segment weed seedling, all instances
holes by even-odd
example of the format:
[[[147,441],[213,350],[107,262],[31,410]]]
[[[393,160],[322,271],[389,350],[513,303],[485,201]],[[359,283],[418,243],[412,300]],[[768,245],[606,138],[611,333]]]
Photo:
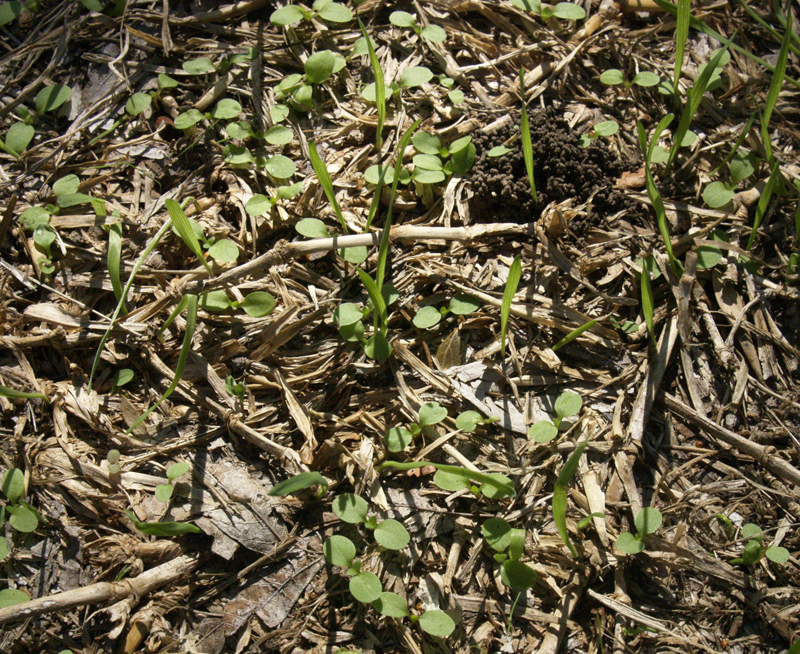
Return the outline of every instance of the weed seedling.
[[[790,554],[786,548],[779,546],[775,546],[765,547],[763,543],[764,534],[760,528],[756,525],[751,523],[747,523],[742,528],[740,536],[746,540],[743,551],[740,557],[734,558],[729,562],[734,565],[754,565],[764,557],[778,564],[782,564],[789,560]]]
[[[315,496],[319,499],[324,496],[328,488],[328,482],[319,472],[305,472],[296,475],[275,485],[268,494],[272,496],[283,496],[301,491],[315,486],[319,489]]]
[[[531,426],[528,432],[528,437],[538,443],[546,443],[552,441],[557,435],[563,419],[577,415],[582,407],[582,399],[580,395],[571,391],[565,391],[556,400],[554,406],[556,416],[552,422],[546,420],[540,421]]]
[[[336,533],[323,543],[323,555],[331,565],[342,568],[350,578],[348,586],[351,595],[359,602],[370,605],[383,616],[399,619],[408,618],[412,623],[416,621],[427,634],[446,639],[455,629],[456,624],[450,615],[437,609],[426,611],[420,615],[412,614],[405,599],[396,593],[384,591],[380,579],[375,573],[362,570],[362,561],[357,558],[357,547],[350,538]],[[402,523],[394,519],[378,520],[376,516],[369,515],[369,506],[366,500],[352,493],[347,493],[336,496],[332,503],[332,510],[343,522],[353,525],[363,524],[367,530],[372,531],[375,542],[380,550],[403,551],[410,541],[410,535]]]
[[[166,472],[168,483],[157,485],[155,492],[155,498],[159,501],[165,503],[169,503],[172,497],[174,486],[174,481],[181,476],[190,470],[190,465],[185,462],[179,462],[171,465],[167,468]]]
[[[323,50],[315,53],[308,57],[304,64],[304,76],[297,73],[292,74],[283,79],[275,88],[276,99],[283,101],[289,101],[295,108],[305,111],[313,109],[313,87],[324,83],[346,66],[346,60],[340,55],[328,50]]]
[[[408,429],[401,427],[393,427],[387,430],[384,439],[388,452],[400,452],[406,448],[412,441],[415,437],[419,436],[426,427],[430,427],[443,421],[447,416],[447,409],[443,407],[437,402],[430,402],[421,406],[418,412],[418,422],[410,424]]]
[[[602,137],[611,137],[619,131],[619,125],[614,120],[597,123],[590,132],[581,135],[580,140],[580,145],[583,147],[588,147],[595,139]]]
[[[495,516],[485,521],[481,527],[482,534],[488,545],[495,551],[494,560],[501,565],[501,579],[504,585],[518,591],[523,591],[532,587],[536,582],[537,574],[531,567],[520,561],[524,549],[525,533],[523,529],[512,528],[506,520]]]
[[[646,88],[658,85],[661,80],[657,74],[649,71],[643,71],[638,73],[629,81],[620,69],[610,69],[603,72],[600,77],[601,83],[611,86],[623,85],[626,90],[630,89],[633,85]]]
[[[244,383],[236,381],[232,375],[228,375],[225,380],[225,388],[227,393],[238,398],[242,402],[244,399],[246,389]]]
[[[160,522],[156,523],[139,521],[131,511],[126,510],[125,513],[139,532],[144,534],[164,537],[168,537],[190,533],[203,533],[201,529],[195,525],[190,523],[176,522]]]
[[[501,307],[501,357],[505,357],[505,351],[508,323],[512,303],[521,279],[521,257],[516,256],[510,267],[504,291]]]
[[[555,18],[566,20],[583,20],[586,15],[585,10],[577,4],[566,2],[562,2],[558,3],[554,6],[544,4],[539,0],[511,0],[512,5],[519,8],[539,15],[545,21]]]
[[[447,306],[443,306],[438,309],[433,306],[425,306],[417,312],[412,321],[417,328],[426,330],[435,327],[449,313],[456,315],[466,315],[476,312],[480,307],[480,301],[469,295],[465,294],[461,294],[451,298]]]
[[[456,419],[456,427],[461,431],[467,433],[471,433],[475,431],[479,425],[485,425],[492,424],[499,421],[498,417],[485,418],[478,412],[469,410],[459,414]]]
[[[21,498],[25,495],[25,479],[23,471],[17,468],[11,468],[3,476],[0,488],[7,501],[4,506],[0,507],[0,528],[4,528],[6,513],[9,513],[8,522],[15,531],[22,533],[31,533],[38,528],[40,517],[37,511]],[[6,560],[10,552],[7,540],[4,535],[0,534],[0,561]]]
[[[624,532],[619,535],[615,543],[617,550],[626,554],[637,554],[641,552],[645,549],[645,544],[643,540],[645,537],[656,532],[662,524],[662,515],[658,510],[648,507],[644,507],[637,514],[635,518],[634,523],[637,532],[635,536],[629,532]]]
[[[445,30],[439,26],[435,25],[429,25],[423,28],[418,24],[414,15],[404,11],[394,11],[389,17],[390,22],[394,25],[406,29],[410,29],[417,35],[433,43],[441,43],[445,41],[447,37]]]
[[[379,471],[389,468],[405,471],[428,466],[434,467],[437,471],[434,477],[434,483],[442,489],[451,492],[455,492],[466,489],[476,496],[482,495],[490,499],[498,499],[515,496],[515,492],[512,481],[507,477],[499,473],[483,473],[458,466],[427,461],[398,462],[387,460],[375,468]]]
[[[470,135],[458,139],[450,144],[449,148],[442,145],[438,137],[427,132],[421,131],[414,135],[412,143],[418,152],[413,158],[414,170],[411,179],[415,184],[417,191],[426,206],[432,204],[433,194],[433,185],[443,182],[451,175],[465,175],[473,166],[476,154],[476,150]]]
[[[269,19],[272,24],[281,27],[291,26],[303,20],[310,22],[317,18],[334,23],[348,23],[352,18],[352,11],[344,5],[330,0],[317,0],[313,3],[311,11],[296,5],[288,5],[273,12]]]

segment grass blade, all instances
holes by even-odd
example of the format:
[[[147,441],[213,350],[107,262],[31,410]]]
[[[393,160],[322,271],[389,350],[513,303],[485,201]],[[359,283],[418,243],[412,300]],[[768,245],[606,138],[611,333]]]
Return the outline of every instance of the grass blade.
[[[367,291],[375,309],[376,319],[382,335],[386,336],[388,329],[388,310],[384,299],[376,283],[367,273],[360,269],[356,269]]]
[[[751,113],[745,125],[731,150],[724,160],[709,174],[709,177],[714,177],[722,168],[730,163],[737,152],[744,142],[750,131],[755,120],[756,114]]]
[[[749,251],[752,247],[755,241],[757,234],[767,210],[779,175],[779,160],[773,159],[770,175],[757,205],[753,226],[748,241],[746,249]]]
[[[677,23],[675,37],[675,60],[673,82],[676,106],[679,102],[679,81],[681,73],[684,53],[689,31],[690,15],[690,6],[691,0],[678,0],[677,9]]]
[[[0,396],[8,398],[19,399],[42,399],[48,401],[50,400],[45,394],[37,392],[26,392],[20,391],[4,386],[0,386]]]
[[[556,344],[552,348],[554,352],[557,351],[564,346],[568,344],[576,338],[597,324],[597,320],[593,319],[575,329],[569,333]]]
[[[283,496],[303,490],[316,485],[321,487],[317,497],[322,497],[327,491],[328,486],[327,481],[319,472],[305,472],[296,475],[275,485],[267,494],[271,496]]]
[[[526,104],[524,80],[525,73],[524,69],[520,71],[520,93],[522,102],[521,115],[521,121],[520,125],[523,155],[532,195],[534,203],[538,205],[538,200],[534,176],[532,145],[529,122]]]
[[[182,376],[189,355],[196,326],[198,306],[198,296],[194,294],[187,294],[187,313],[185,333],[173,379],[166,391],[156,403],[142,414],[128,429],[125,433],[129,434],[145,420],[164,400],[168,398],[178,385]]]
[[[787,14],[786,30],[784,34],[767,97],[763,114],[761,121],[761,134],[767,156],[767,160],[771,165],[773,158],[773,153],[769,133],[769,123],[781,89],[784,81],[789,51],[789,47],[792,33],[792,14],[790,10]]]
[[[642,308],[645,320],[653,345],[655,345],[656,341],[654,329],[654,298],[652,292],[650,281],[650,275],[646,265],[642,265],[641,282]]]
[[[104,347],[117,320],[121,312],[126,297],[140,268],[147,259],[163,237],[172,224],[171,217],[162,226],[147,245],[135,263],[123,290],[122,297],[118,302],[117,306],[112,316],[108,327],[102,337],[94,358],[88,384],[91,388],[93,378],[100,360]]]
[[[552,506],[553,518],[560,536],[565,545],[569,548],[574,558],[578,558],[578,554],[569,536],[566,520],[567,496],[567,485],[575,474],[580,459],[588,443],[587,439],[577,446],[564,465],[559,474],[556,481],[553,495]]]
[[[199,241],[193,230],[189,221],[179,203],[171,199],[166,199],[165,205],[172,220],[173,225],[183,241],[187,246],[196,256],[209,273],[212,274],[211,268],[203,254],[203,251]]]
[[[510,314],[511,305],[518,288],[521,278],[521,259],[518,255],[514,260],[510,268],[504,292],[501,308],[501,357],[505,357],[505,348],[508,322]]]
[[[376,101],[378,120],[376,135],[376,152],[380,151],[383,143],[382,132],[386,117],[386,92],[384,79],[380,65],[369,36],[360,18],[358,18],[358,23],[361,31],[366,41],[371,65],[375,79]]]
[[[121,312],[126,315],[127,311],[123,295],[123,287],[121,281],[121,260],[122,234],[121,223],[114,223],[109,226],[109,235],[107,259],[107,263],[108,271],[112,286],[115,296],[118,301],[122,300],[122,307]]]
[[[326,196],[342,226],[343,234],[348,234],[349,230],[340,207],[336,198],[332,180],[325,164],[320,157],[315,143],[311,140],[308,145],[311,162],[316,175]]]

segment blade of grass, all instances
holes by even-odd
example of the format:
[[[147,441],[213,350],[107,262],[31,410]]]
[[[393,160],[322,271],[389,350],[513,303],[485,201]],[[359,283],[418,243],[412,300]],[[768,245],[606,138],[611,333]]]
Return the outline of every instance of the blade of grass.
[[[529,122],[526,104],[524,79],[525,75],[524,68],[520,72],[520,92],[522,104],[520,125],[523,155],[532,195],[534,203],[538,205],[538,200],[534,176],[532,145]]]
[[[386,92],[384,79],[380,65],[369,36],[360,18],[358,18],[358,23],[367,45],[370,63],[375,77],[376,105],[378,117],[378,121],[376,135],[376,152],[380,152],[383,142],[382,131],[386,117]]]
[[[751,113],[745,125],[731,150],[724,160],[708,175],[713,178],[719,171],[731,161],[741,146],[744,142],[752,127],[756,117],[756,113]]]
[[[142,414],[128,429],[125,433],[129,434],[145,420],[164,400],[168,398],[178,385],[182,376],[186,363],[188,359],[196,326],[198,306],[198,296],[194,294],[187,294],[187,314],[184,338],[181,348],[173,379],[166,391],[156,403]]]
[[[45,394],[37,392],[26,392],[20,391],[3,386],[0,386],[0,396],[15,399],[42,399],[48,401],[50,400]]]
[[[728,40],[726,44],[711,60],[706,66],[701,75],[698,76],[689,92],[689,96],[685,105],[677,128],[673,136],[673,141],[666,166],[666,174],[669,174],[673,163],[679,149],[697,111],[713,74],[719,62],[727,51],[732,41]]]
[[[358,268],[357,271],[366,289],[374,307],[375,307],[376,325],[380,330],[381,334],[385,337],[388,331],[388,310],[384,299],[375,281],[364,271]]]
[[[642,308],[645,320],[652,343],[655,345],[656,341],[654,329],[654,298],[652,292],[650,281],[650,275],[646,265],[642,265],[641,282]]]
[[[108,271],[112,286],[115,296],[118,301],[122,300],[122,314],[127,313],[123,295],[123,287],[121,281],[121,262],[122,234],[121,223],[114,223],[109,226],[109,234],[107,258],[107,263]]]
[[[168,318],[161,327],[158,331],[157,334],[160,338],[164,332],[175,319],[179,315],[180,315],[187,306],[188,302],[188,295],[184,295],[180,300]]]
[[[586,331],[590,329],[597,324],[598,320],[592,319],[569,333],[556,344],[552,349],[554,352],[568,344]]]
[[[765,21],[743,0],[737,0],[744,9],[750,18],[754,20],[777,41],[780,42],[782,37],[779,32]],[[779,3],[773,3],[775,10],[775,16],[783,29],[786,29],[786,22],[785,15],[779,9]],[[790,49],[795,55],[800,55],[800,48],[794,45],[790,45]],[[800,37],[792,30],[791,38],[800,45]]]
[[[767,160],[771,165],[773,158],[773,153],[769,133],[769,123],[780,93],[784,81],[788,57],[790,41],[792,33],[792,13],[788,11],[788,17],[785,31],[778,56],[766,101],[761,123],[761,135],[767,156]]]
[[[335,195],[333,183],[329,173],[325,164],[320,157],[315,142],[309,141],[309,152],[312,166],[323,190],[337,217],[341,224],[344,234],[348,234],[349,230]]]
[[[774,159],[772,165],[770,175],[757,205],[752,230],[746,248],[749,252],[755,241],[757,234],[767,210],[776,184],[779,176],[779,161]]]
[[[521,278],[521,257],[516,256],[510,268],[504,291],[501,307],[501,357],[505,357],[505,352],[507,329],[511,306],[515,294],[516,294]]]
[[[566,520],[567,498],[567,485],[574,475],[577,469],[580,458],[588,444],[588,440],[585,440],[577,446],[564,465],[557,478],[555,485],[552,502],[552,508],[553,518],[560,536],[565,545],[569,548],[574,558],[578,558],[578,554],[569,536]]]
[[[680,100],[679,83],[686,43],[688,37],[690,17],[691,0],[678,0],[677,9],[677,23],[675,37],[675,58],[673,82],[675,103],[678,107]]]
[[[91,371],[88,385],[91,387],[94,375],[100,360],[104,347],[117,320],[121,312],[126,297],[140,268],[172,225],[172,220],[170,217],[162,226],[147,245],[135,263],[123,290],[122,296],[117,305],[106,330],[102,337],[94,358]]]
[[[202,247],[194,232],[188,219],[179,203],[171,199],[166,199],[165,205],[172,220],[172,223],[181,238],[189,249],[195,254],[198,259],[206,269],[209,275],[213,274],[210,266],[203,254]]]

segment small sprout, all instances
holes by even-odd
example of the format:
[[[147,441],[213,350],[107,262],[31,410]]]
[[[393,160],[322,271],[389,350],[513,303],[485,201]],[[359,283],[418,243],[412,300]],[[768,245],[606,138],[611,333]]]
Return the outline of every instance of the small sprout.
[[[433,74],[428,68],[418,66],[405,69],[396,82],[402,88],[411,88],[421,86],[429,82],[433,78]]]
[[[245,390],[246,390],[245,385],[241,382],[237,382],[233,376],[230,375],[225,378],[225,388],[227,393],[238,398],[240,400],[244,400]]]
[[[7,588],[0,591],[0,609],[7,608],[19,604],[30,601],[30,595],[22,590],[10,588]]]
[[[615,543],[616,548],[620,551],[626,554],[638,554],[646,548],[642,538],[656,532],[661,525],[662,521],[662,514],[657,510],[649,507],[645,507],[639,511],[635,518],[634,522],[637,532],[636,536],[628,532],[624,532],[620,534]]]
[[[340,535],[333,535],[324,542],[323,551],[325,558],[331,565],[348,568],[351,567],[353,560],[356,555],[356,548],[352,541],[348,538]]]
[[[20,499],[25,493],[25,481],[23,471],[18,468],[10,468],[4,475],[0,484],[0,488],[8,501],[6,511],[10,514],[9,523],[16,531],[23,533],[30,533],[38,529],[39,515],[28,503]]]
[[[526,590],[530,588],[535,584],[537,577],[537,573],[528,565],[518,560],[510,559],[503,562],[501,569],[501,580],[503,584],[515,590],[520,591]]]
[[[578,394],[571,391],[566,391],[557,398],[554,406],[557,416],[554,422],[557,428],[563,419],[576,415],[582,409],[582,398]]]
[[[436,485],[443,490],[450,492],[456,492],[467,489],[471,489],[472,485],[468,477],[441,470],[437,470],[433,480]]]
[[[510,148],[504,145],[500,145],[492,148],[487,152],[487,156],[491,158],[497,158],[503,156],[508,153],[513,152],[513,148]]]
[[[435,637],[444,638],[449,637],[456,628],[456,624],[452,617],[447,613],[440,610],[431,610],[425,612],[420,616],[418,621],[421,628],[427,633]]]
[[[176,479],[189,471],[190,465],[185,462],[180,462],[172,464],[168,467],[166,472],[169,484],[160,484],[156,486],[155,496],[158,501],[168,503],[171,499],[174,487],[173,484]]]
[[[384,437],[384,441],[389,452],[395,453],[403,451],[413,440],[413,434],[408,430],[402,427],[393,427],[388,429]]]
[[[60,84],[46,86],[40,90],[36,97],[34,102],[37,112],[40,114],[53,111],[59,108],[71,98],[71,90],[68,86]]]
[[[128,114],[132,116],[136,116],[142,113],[150,107],[152,100],[151,95],[146,93],[137,92],[126,102],[125,109]]]
[[[271,145],[284,145],[292,142],[294,138],[294,132],[290,129],[282,125],[273,125],[264,135],[264,140]]]
[[[382,592],[378,598],[372,602],[373,608],[381,614],[390,617],[400,619],[408,617],[411,615],[408,608],[407,602],[402,597],[395,593],[391,592]]]
[[[189,129],[199,122],[204,119],[204,115],[196,109],[189,109],[176,117],[173,123],[175,128],[181,130]]]
[[[403,11],[394,11],[389,18],[390,22],[396,26],[407,29],[413,30],[415,34],[433,43],[440,43],[445,41],[447,37],[445,30],[439,26],[435,25],[430,25],[424,28],[419,26],[415,17],[410,13]]]
[[[172,522],[162,522],[156,523],[139,521],[132,512],[126,510],[125,512],[132,522],[135,528],[142,533],[147,535],[164,536],[166,537],[180,535],[187,533],[203,533],[201,529],[195,525],[190,523]]]
[[[628,81],[622,71],[617,69],[610,69],[603,72],[600,77],[601,83],[612,86],[621,85],[628,89],[635,85],[646,88],[658,85],[661,80],[657,74],[647,71],[643,71],[639,73],[630,81]]]
[[[404,526],[399,522],[393,519],[382,520],[375,528],[374,533],[375,540],[384,547],[391,550],[401,550],[407,546],[410,540],[410,535]]]
[[[108,465],[108,469],[109,475],[118,475],[121,473],[120,458],[120,452],[116,449],[112,449],[107,454],[106,458]]]
[[[157,78],[158,84],[161,89],[167,89],[176,88],[179,84],[177,80],[165,73],[159,73]]]
[[[231,120],[237,118],[242,111],[241,105],[235,100],[228,98],[224,98],[217,103],[211,113],[211,117],[215,120]]]
[[[22,122],[17,122],[12,125],[7,132],[5,142],[0,141],[0,145],[13,156],[18,159],[27,148],[33,138],[35,131],[33,127]]]
[[[351,493],[345,493],[337,496],[332,503],[332,510],[342,521],[352,524],[366,523],[369,509],[369,505],[363,498]]]
[[[380,580],[373,572],[362,572],[350,579],[349,586],[350,592],[355,599],[363,603],[372,603],[380,597],[383,590]]]
[[[505,520],[498,517],[487,519],[482,525],[481,530],[484,538],[491,548],[498,552],[505,552],[510,546],[513,531],[509,523]]]
[[[321,487],[316,497],[322,497],[327,491],[328,484],[326,479],[318,472],[304,472],[296,475],[275,485],[268,493],[271,496],[284,496],[315,486]]]
[[[439,402],[430,402],[421,406],[419,410],[419,426],[421,427],[432,426],[444,420],[447,416],[447,409],[439,405]]]
[[[194,59],[182,63],[182,69],[187,73],[191,75],[200,75],[215,71],[216,69],[212,61],[206,57],[201,57]]]
[[[128,368],[124,368],[119,370],[115,373],[112,383],[114,391],[115,390],[128,383],[134,378],[134,371]]]
[[[478,425],[485,424],[495,421],[490,419],[484,419],[477,411],[465,411],[458,415],[456,419],[456,428],[467,433],[472,433],[477,429]]]
[[[558,434],[558,428],[552,423],[546,420],[542,420],[532,425],[528,432],[528,437],[538,443],[547,443],[553,440]]]

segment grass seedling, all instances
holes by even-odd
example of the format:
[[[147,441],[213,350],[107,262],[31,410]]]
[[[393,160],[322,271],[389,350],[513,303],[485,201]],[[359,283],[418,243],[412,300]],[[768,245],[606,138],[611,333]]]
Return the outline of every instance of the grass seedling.
[[[49,402],[49,398],[45,394],[38,392],[26,392],[20,391],[4,386],[0,386],[0,396],[13,399],[42,399]]]
[[[516,256],[510,267],[505,287],[501,308],[501,357],[505,357],[505,350],[508,322],[512,303],[521,279],[521,257]]]
[[[389,21],[394,25],[406,29],[410,29],[417,35],[433,43],[441,43],[445,41],[447,37],[445,30],[437,25],[429,25],[423,28],[418,24],[414,15],[404,11],[394,11],[389,17]]]
[[[650,271],[646,265],[642,265],[642,270],[640,278],[641,282],[641,287],[642,307],[643,313],[652,345],[656,347],[656,340],[654,324],[654,299],[650,282]]]
[[[598,321],[594,319],[587,322],[570,332],[551,348],[556,352],[596,325]]]
[[[778,57],[774,70],[761,121],[761,136],[767,156],[768,163],[772,166],[774,157],[769,132],[769,123],[784,81],[789,51],[789,47],[792,34],[792,14],[790,10],[787,14],[787,21]]]
[[[640,510],[635,517],[634,524],[637,532],[635,536],[628,532],[624,532],[619,535],[615,543],[617,550],[626,554],[637,554],[641,552],[645,549],[645,544],[643,540],[646,536],[655,533],[661,525],[662,521],[662,515],[657,509],[646,507]]]
[[[557,436],[563,420],[565,418],[571,417],[578,414],[582,407],[582,399],[580,395],[571,391],[564,391],[556,400],[554,407],[556,416],[552,422],[546,420],[540,421],[531,426],[528,433],[528,437],[538,443],[546,443],[551,441]]]
[[[268,494],[272,496],[283,496],[298,492],[312,487],[317,486],[319,491],[315,494],[318,499],[324,496],[328,488],[328,482],[319,472],[304,472],[296,475],[275,485]]]
[[[203,533],[201,529],[195,525],[190,523],[174,522],[160,522],[156,523],[139,521],[131,511],[126,510],[125,513],[139,532],[147,535],[151,535],[163,537],[168,537],[180,535],[188,533]]]
[[[376,131],[376,146],[375,150],[378,154],[382,148],[383,140],[382,132],[386,117],[386,91],[384,79],[381,67],[371,40],[360,18],[357,18],[359,26],[365,40],[370,62],[375,80],[375,101],[377,110],[378,120]]]
[[[525,71],[523,68],[520,73],[521,116],[521,121],[520,126],[523,155],[532,196],[535,204],[538,204],[538,200],[535,182],[533,156],[529,122],[526,103],[524,79],[525,79]]]
[[[114,293],[117,301],[122,300],[122,305],[121,312],[126,315],[127,311],[123,296],[123,288],[121,280],[121,262],[122,240],[122,224],[118,222],[108,225],[108,231],[109,237],[108,241],[107,262],[108,271]]]
[[[537,573],[529,566],[519,561],[524,551],[525,530],[514,528],[504,519],[496,517],[485,521],[481,527],[481,531],[488,545],[495,551],[494,560],[501,565],[501,579],[504,585],[518,591],[523,591],[529,589],[536,583]]]
[[[673,75],[673,88],[675,108],[679,107],[680,101],[679,82],[682,69],[683,60],[689,29],[691,13],[691,0],[677,0],[677,18],[675,37],[675,59]]]
[[[552,516],[562,541],[568,547],[574,558],[578,558],[578,554],[569,536],[566,520],[567,498],[567,486],[577,469],[580,458],[588,444],[588,440],[585,440],[577,446],[564,465],[557,478],[554,489],[552,503]]]
[[[168,482],[167,484],[160,484],[156,486],[155,495],[156,500],[163,503],[170,503],[174,489],[174,481],[181,476],[190,470],[190,465],[185,462],[178,462],[169,466],[166,471]]]
[[[772,195],[778,182],[780,173],[780,162],[773,157],[770,175],[757,205],[752,229],[747,243],[746,250],[751,250],[754,244],[757,234],[770,203]]]

